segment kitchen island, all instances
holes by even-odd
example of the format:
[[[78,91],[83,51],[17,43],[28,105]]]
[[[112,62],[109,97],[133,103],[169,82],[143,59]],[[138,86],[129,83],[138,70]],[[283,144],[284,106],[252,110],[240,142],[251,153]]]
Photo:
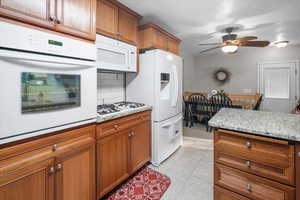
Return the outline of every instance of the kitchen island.
[[[234,109],[225,109],[220,110],[209,122],[209,125],[215,128],[214,137],[214,200],[235,200],[239,199],[246,200],[293,200],[300,199],[300,177],[300,159],[299,155],[300,149],[300,116],[290,114]]]

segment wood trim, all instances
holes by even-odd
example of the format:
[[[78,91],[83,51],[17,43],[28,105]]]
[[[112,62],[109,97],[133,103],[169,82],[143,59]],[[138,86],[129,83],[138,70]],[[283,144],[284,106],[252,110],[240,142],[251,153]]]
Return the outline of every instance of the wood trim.
[[[133,10],[129,8],[128,7],[121,3],[116,0],[106,0],[114,4],[120,8],[126,11],[137,18],[138,18],[138,20],[142,19],[144,17],[142,16]]]
[[[76,37],[72,35],[67,34],[59,32],[50,29],[44,28],[46,27],[41,27],[34,25],[29,24],[6,18],[0,16],[0,21],[17,25],[32,29],[41,31],[52,34],[55,34],[60,36],[69,38],[85,42],[95,44],[95,41],[93,40],[89,40],[78,37]],[[1,145],[0,147],[1,149]]]
[[[174,35],[168,32],[159,26],[153,23],[148,23],[146,24],[145,24],[138,26],[138,29],[141,30],[149,28],[152,28],[162,33],[175,40],[179,42],[181,42],[181,39],[180,39]]]

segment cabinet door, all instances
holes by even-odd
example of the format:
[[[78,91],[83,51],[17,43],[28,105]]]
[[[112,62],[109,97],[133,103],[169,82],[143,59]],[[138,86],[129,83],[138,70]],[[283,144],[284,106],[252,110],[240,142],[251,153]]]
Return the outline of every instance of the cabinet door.
[[[168,51],[177,55],[179,55],[179,42],[176,40],[172,38],[168,38],[168,47],[167,49]]]
[[[135,172],[137,170],[141,167],[151,159],[151,146],[150,148],[151,142],[151,124],[149,121],[142,123],[135,126],[132,130],[130,140],[130,148],[131,152],[130,161],[130,166],[131,172]]]
[[[42,162],[35,162],[37,163],[8,173],[2,173],[2,169],[0,169],[0,199],[3,200],[54,200],[54,172],[53,167],[54,163],[53,158]],[[9,167],[9,165],[5,167]]]
[[[296,154],[295,156],[296,158],[296,164],[295,162],[296,170],[296,198],[297,200],[300,199],[300,143],[297,143],[296,146],[295,150]]]
[[[1,0],[0,3],[0,15],[18,20],[24,22],[42,26],[45,27],[54,27],[54,23],[49,18],[53,19],[54,15],[55,5],[55,0],[42,0],[36,1],[14,0]]]
[[[122,9],[119,9],[118,24],[118,29],[119,39],[126,42],[133,44],[137,44],[137,30],[138,20],[137,18],[126,11]]]
[[[106,0],[98,0],[97,3],[97,7],[96,27],[97,33],[105,35],[111,37],[115,38],[117,36],[118,28],[118,7],[114,4]]]
[[[93,138],[88,137],[70,144],[66,144],[66,146],[60,148],[69,148],[70,150],[62,154],[56,158],[55,166],[56,176],[55,189],[56,187],[56,200],[95,200],[95,143]]]
[[[168,46],[168,41],[167,36],[159,31],[155,30],[153,30],[153,47],[156,48],[164,50],[167,50]]]
[[[101,139],[97,143],[97,189],[98,189],[97,193],[97,197],[100,198],[107,193],[124,180],[129,176],[128,169],[128,155],[129,153],[128,148],[129,138],[128,140],[129,135],[129,131],[123,131]]]
[[[96,34],[95,26],[96,10],[96,0],[57,0],[57,24],[56,29],[59,31],[91,40],[95,40]]]

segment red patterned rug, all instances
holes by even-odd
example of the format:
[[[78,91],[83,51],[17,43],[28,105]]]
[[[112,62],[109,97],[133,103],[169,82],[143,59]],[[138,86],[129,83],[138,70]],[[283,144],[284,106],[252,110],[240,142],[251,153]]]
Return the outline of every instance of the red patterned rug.
[[[146,167],[128,181],[119,189],[111,195],[111,196],[106,199],[109,200],[159,200],[165,192],[170,185],[171,183],[170,178],[162,174],[147,167]]]

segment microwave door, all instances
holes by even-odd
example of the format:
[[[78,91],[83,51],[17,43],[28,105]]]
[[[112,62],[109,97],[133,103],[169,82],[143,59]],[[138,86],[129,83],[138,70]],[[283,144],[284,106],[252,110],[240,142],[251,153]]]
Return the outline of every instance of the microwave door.
[[[128,70],[129,64],[129,59],[127,50],[125,50],[116,46],[112,46],[104,44],[100,46],[102,47],[100,49],[98,46],[97,51],[97,67],[101,69],[107,70],[111,70],[124,71]]]

